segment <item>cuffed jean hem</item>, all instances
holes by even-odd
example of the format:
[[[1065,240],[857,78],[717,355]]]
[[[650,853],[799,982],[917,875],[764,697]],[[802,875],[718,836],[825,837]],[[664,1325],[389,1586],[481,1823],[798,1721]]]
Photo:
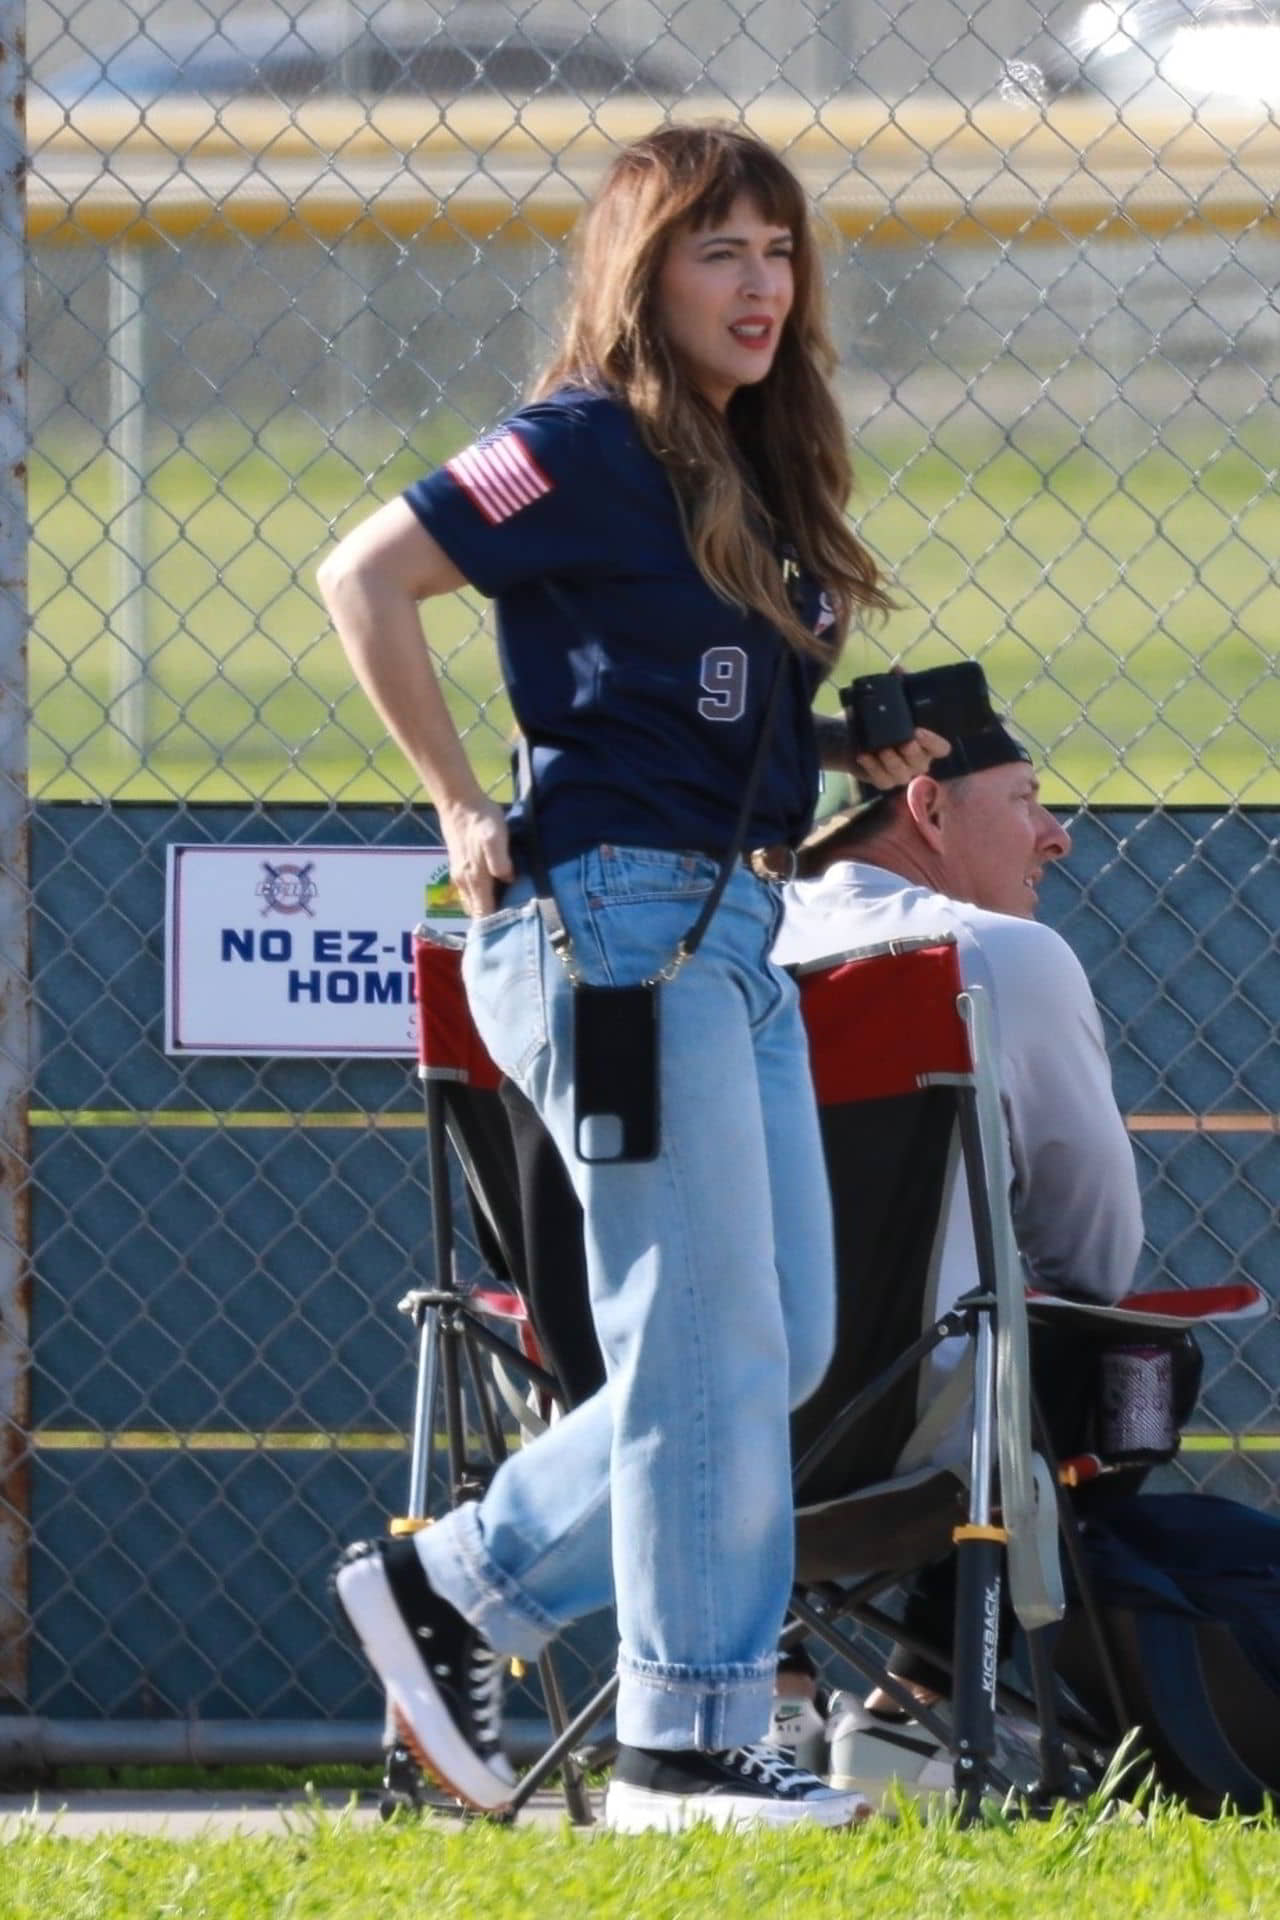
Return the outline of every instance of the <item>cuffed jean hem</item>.
[[[616,1722],[619,1742],[627,1745],[662,1749],[718,1751],[759,1742],[767,1730],[773,1703],[775,1659],[772,1655],[757,1667],[738,1666],[715,1674],[620,1661]]]
[[[535,1661],[548,1643],[561,1629],[561,1623],[552,1619],[494,1564],[486,1550],[475,1502],[468,1501],[413,1537],[432,1589],[456,1608],[498,1653]]]

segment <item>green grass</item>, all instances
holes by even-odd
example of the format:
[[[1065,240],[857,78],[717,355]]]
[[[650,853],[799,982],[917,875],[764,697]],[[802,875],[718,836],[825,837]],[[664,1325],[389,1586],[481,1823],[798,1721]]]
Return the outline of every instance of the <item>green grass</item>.
[[[116,675],[134,678],[137,666],[115,638],[109,613],[120,597],[116,479],[107,454],[65,446],[32,461],[29,508],[34,528],[30,565],[33,790],[42,798],[325,799],[389,799],[409,792],[409,777],[351,678],[313,586],[315,565],[339,532],[416,476],[439,453],[404,453],[377,472],[375,493],[351,461],[296,426],[287,433],[225,433],[153,450],[148,487],[146,625],[149,680],[145,756],[141,761],[120,724]],[[510,722],[480,598],[463,594],[435,604],[430,615],[456,717],[471,733],[485,777],[499,778]]]
[[[954,440],[941,428],[932,444],[868,432],[861,450],[858,523],[895,583],[900,609],[879,634],[852,642],[839,678],[880,664],[887,652],[917,666],[974,654],[1052,769],[1051,796],[1104,803],[1280,801],[1272,744],[1280,733],[1280,693],[1272,663],[1280,619],[1280,511],[1272,449],[1246,426],[1230,437],[1132,450],[1109,461],[1070,434]],[[313,588],[314,565],[338,532],[449,450],[428,432],[390,457],[367,451],[359,462],[295,419],[257,433],[229,428],[152,444],[146,519],[148,697],[142,758],[120,730],[113,674],[135,671],[109,627],[120,589],[113,543],[121,504],[109,456],[93,445],[37,448],[31,468],[33,788],[43,798],[396,799],[411,793],[410,778],[352,683]],[[485,603],[460,594],[427,610],[453,707],[487,783],[504,780],[509,712],[500,692]]]
[[[474,1916],[518,1914],[521,1920],[681,1920],[700,1915],[858,1916],[858,1920],[1051,1920],[1086,1912],[1090,1920],[1272,1917],[1280,1906],[1280,1831],[1271,1821],[1203,1823],[1164,1807],[1139,1826],[1061,1814],[1045,1825],[995,1826],[963,1832],[909,1818],[897,1827],[881,1822],[854,1834],[615,1836],[402,1822],[365,1829],[303,1810],[286,1838],[166,1840],[129,1836],[78,1841],[29,1835],[8,1842],[0,1906],[6,1920],[321,1920],[474,1920]]]

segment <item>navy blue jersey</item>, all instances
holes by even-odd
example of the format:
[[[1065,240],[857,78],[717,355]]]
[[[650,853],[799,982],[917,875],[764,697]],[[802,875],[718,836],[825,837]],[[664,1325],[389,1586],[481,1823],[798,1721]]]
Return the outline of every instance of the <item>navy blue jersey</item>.
[[[692,559],[666,468],[643,446],[627,409],[608,395],[564,391],[523,410],[405,493],[411,508],[468,581],[495,600],[501,667],[515,716],[532,748],[539,834],[548,866],[602,843],[721,852],[730,844],[778,658],[784,675],[773,737],[745,845],[797,842],[809,826],[817,788],[817,756],[811,704],[824,669],[786,646],[765,617],[733,608],[709,589]],[[793,586],[803,616],[820,631],[831,611],[817,584],[802,578]],[[519,802],[510,816],[514,840],[521,841]]]

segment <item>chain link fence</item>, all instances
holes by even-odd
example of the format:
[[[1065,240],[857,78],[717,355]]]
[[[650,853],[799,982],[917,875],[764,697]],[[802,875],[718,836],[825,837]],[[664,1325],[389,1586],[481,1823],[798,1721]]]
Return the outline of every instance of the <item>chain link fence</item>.
[[[3,1702],[44,1757],[248,1752],[256,1726],[265,1752],[371,1751],[379,1707],[361,1666],[333,1634],[323,1579],[337,1548],[403,1505],[413,1349],[395,1303],[424,1273],[430,1236],[419,1097],[404,1061],[188,1057],[164,1053],[164,855],[170,843],[429,846],[432,826],[346,672],[311,583],[334,534],[512,408],[549,345],[563,298],[563,240],[614,144],[668,114],[741,118],[790,154],[822,212],[863,536],[893,577],[899,608],[885,634],[852,642],[848,670],[977,656],[1043,763],[1046,796],[1072,819],[1075,855],[1046,885],[1044,912],[1078,948],[1101,998],[1147,1196],[1146,1281],[1272,1280],[1277,1168],[1277,770],[1274,385],[1280,361],[1272,207],[1280,175],[1276,26],[1256,11],[1027,0],[670,0],[309,4],[30,0],[27,117],[29,804],[10,819],[9,887],[30,844],[32,1076],[28,1132],[8,1102],[14,1241],[31,1255],[6,1281]],[[1275,1500],[1280,1356],[1270,1319],[1241,1340],[1207,1335],[1206,1392],[1178,1471],[1254,1502]],[[452,707],[486,779],[503,789],[508,721],[483,603],[466,593],[432,609]],[[603,1627],[572,1648],[571,1694],[609,1653]]]

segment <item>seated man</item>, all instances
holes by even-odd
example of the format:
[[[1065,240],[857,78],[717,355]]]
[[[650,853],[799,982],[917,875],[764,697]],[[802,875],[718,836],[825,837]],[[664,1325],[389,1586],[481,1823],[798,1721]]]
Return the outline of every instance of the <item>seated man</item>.
[[[1036,773],[1026,750],[995,718],[987,728],[961,737],[940,721],[952,751],[899,789],[872,795],[817,828],[800,854],[799,878],[787,889],[785,915],[774,956],[784,964],[811,961],[901,938],[954,934],[963,980],[986,989],[1012,1165],[1012,1215],[1030,1286],[1046,1291],[1115,1300],[1130,1291],[1143,1231],[1133,1152],[1114,1098],[1100,1017],[1082,968],[1062,937],[1033,919],[1045,866],[1069,852],[1069,834],[1039,801]],[[957,1181],[944,1233],[936,1312],[942,1313],[977,1283],[965,1182]],[[911,1624],[926,1636],[950,1620],[946,1584],[925,1580],[910,1609]],[[933,1698],[943,1682],[936,1670],[900,1652],[890,1669]],[[928,1405],[962,1354],[955,1339],[936,1349],[921,1400]],[[966,1458],[967,1414],[961,1412],[934,1444],[934,1458],[949,1463]],[[890,1707],[883,1695],[867,1704]]]

